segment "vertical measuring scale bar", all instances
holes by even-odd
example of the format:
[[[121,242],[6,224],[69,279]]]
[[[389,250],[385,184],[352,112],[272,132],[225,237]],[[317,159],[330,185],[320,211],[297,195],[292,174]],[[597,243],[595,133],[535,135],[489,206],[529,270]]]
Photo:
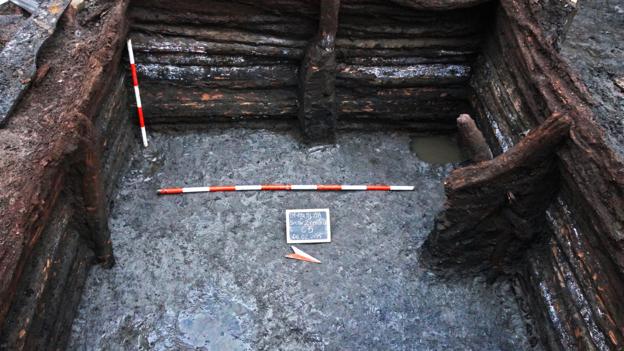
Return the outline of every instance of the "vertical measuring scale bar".
[[[127,45],[132,76],[133,85],[136,101],[140,127],[141,131],[142,139],[144,147],[147,147],[148,145],[143,112],[140,95],[137,75],[136,66],[134,58],[131,40],[130,39],[127,41]]]

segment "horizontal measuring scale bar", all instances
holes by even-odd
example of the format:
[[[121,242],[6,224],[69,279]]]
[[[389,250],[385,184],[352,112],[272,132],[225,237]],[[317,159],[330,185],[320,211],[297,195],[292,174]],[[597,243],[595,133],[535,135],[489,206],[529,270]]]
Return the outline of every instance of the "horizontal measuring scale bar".
[[[210,192],[241,191],[413,191],[415,186],[379,185],[302,185],[270,184],[268,185],[248,185],[226,186],[193,187],[175,188],[165,188],[157,190],[159,195],[166,195],[187,193]]]

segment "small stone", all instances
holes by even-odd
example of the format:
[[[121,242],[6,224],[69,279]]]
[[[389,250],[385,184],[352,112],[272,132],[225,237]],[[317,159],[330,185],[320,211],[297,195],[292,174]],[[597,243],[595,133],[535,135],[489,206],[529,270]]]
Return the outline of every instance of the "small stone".
[[[85,4],[84,0],[72,0],[70,4],[71,7],[77,11],[77,12],[82,10],[85,8]]]
[[[620,77],[617,77],[613,80],[615,84],[618,88],[624,92],[624,76]]]

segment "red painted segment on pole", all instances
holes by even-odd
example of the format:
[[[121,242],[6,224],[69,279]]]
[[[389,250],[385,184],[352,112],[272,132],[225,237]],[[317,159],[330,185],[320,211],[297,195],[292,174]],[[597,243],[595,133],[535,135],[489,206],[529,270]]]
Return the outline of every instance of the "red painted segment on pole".
[[[389,191],[391,190],[390,186],[386,185],[368,185],[367,188],[367,190],[372,191]]]
[[[342,186],[340,185],[317,185],[317,190],[320,191],[340,191],[342,190]]]
[[[159,195],[165,195],[178,194],[182,194],[183,192],[183,188],[165,188],[163,189],[159,189],[158,192]]]
[[[140,127],[145,127],[143,112],[143,111],[142,107],[138,107],[137,110],[138,110],[139,122]]]
[[[133,86],[138,86],[138,79],[137,75],[136,66],[135,64],[131,63],[131,72],[132,76]]]
[[[289,185],[270,184],[268,185],[261,185],[261,190],[266,191],[287,191],[291,190],[291,186]]]

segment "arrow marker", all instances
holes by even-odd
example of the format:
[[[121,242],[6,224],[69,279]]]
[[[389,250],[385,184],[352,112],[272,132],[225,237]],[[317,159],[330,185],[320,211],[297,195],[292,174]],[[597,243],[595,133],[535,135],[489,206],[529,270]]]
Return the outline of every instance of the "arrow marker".
[[[322,263],[319,260],[306,253],[299,249],[294,246],[290,246],[294,252],[294,253],[286,255],[285,257],[287,258],[305,261],[307,262],[318,263]]]

